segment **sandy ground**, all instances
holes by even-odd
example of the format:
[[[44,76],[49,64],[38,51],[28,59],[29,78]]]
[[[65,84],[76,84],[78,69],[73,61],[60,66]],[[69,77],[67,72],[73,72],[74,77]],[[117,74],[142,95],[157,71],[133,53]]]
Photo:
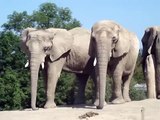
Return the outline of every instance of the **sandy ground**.
[[[35,111],[33,111],[30,109],[25,110],[21,111],[4,111],[0,112],[0,120],[82,120],[80,119],[85,120],[160,120],[160,100],[148,99],[140,101],[133,101],[128,103],[116,105],[110,104],[105,105],[104,109],[102,110],[98,110],[93,106],[58,106],[57,108],[51,109],[46,109],[40,108],[39,110]],[[91,117],[88,117],[86,116],[90,113],[94,113],[97,114]]]

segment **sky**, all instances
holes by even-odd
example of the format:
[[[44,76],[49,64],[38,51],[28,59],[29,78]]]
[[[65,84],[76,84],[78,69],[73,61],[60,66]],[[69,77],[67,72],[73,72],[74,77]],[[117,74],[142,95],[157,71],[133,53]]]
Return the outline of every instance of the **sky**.
[[[137,35],[140,41],[142,37],[146,28],[152,26],[160,25],[160,0],[1,0],[0,3],[0,27],[3,23],[7,22],[7,17],[8,15],[13,13],[13,11],[22,12],[27,10],[28,14],[32,14],[33,10],[38,10],[40,4],[47,2],[51,2],[55,3],[58,7],[68,7],[72,12],[72,16],[81,22],[83,27],[89,29],[91,28],[94,23],[100,20],[109,19],[107,20],[112,20],[120,24],[129,30],[137,34]]]

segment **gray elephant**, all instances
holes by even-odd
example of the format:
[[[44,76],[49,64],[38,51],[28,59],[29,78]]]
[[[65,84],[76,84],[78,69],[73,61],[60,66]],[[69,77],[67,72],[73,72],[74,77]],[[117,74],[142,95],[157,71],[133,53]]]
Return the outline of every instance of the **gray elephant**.
[[[142,39],[143,48],[142,57],[143,57],[142,64],[144,76],[147,83],[147,88],[148,98],[156,98],[160,99],[160,27],[158,26],[154,26],[156,27],[150,27],[146,29],[144,35]]]
[[[40,64],[45,62],[44,68],[46,72],[47,90],[47,101],[44,107],[47,108],[52,108],[56,106],[55,102],[54,101],[55,96],[55,92],[57,81],[60,76],[62,70],[70,72],[76,73],[77,78],[79,81],[79,88],[80,86],[78,93],[77,98],[74,103],[83,103],[84,101],[84,93],[86,82],[90,74],[94,79],[94,68],[93,64],[94,58],[90,57],[88,51],[89,51],[90,37],[90,32],[86,30],[83,28],[75,28],[71,30],[67,31],[68,30],[52,28],[44,30],[36,30],[32,28],[26,28],[22,33],[22,48],[29,57],[31,74],[31,106],[34,111],[36,108],[36,103],[37,85],[38,75]]]
[[[113,99],[112,103],[116,103],[115,104],[127,102],[131,100],[129,96],[129,89],[130,81],[133,75],[139,50],[139,42],[135,34],[131,33],[121,26],[114,22],[109,20],[104,20],[98,22],[93,25],[91,33],[91,37],[90,54],[92,56],[94,56],[93,52],[95,55],[97,63],[94,62],[96,66],[96,75],[98,91],[99,95],[99,100],[95,103],[98,103],[97,106],[98,109],[102,109],[104,105],[105,97],[106,80],[106,76],[107,72],[112,77],[114,86],[113,87]]]

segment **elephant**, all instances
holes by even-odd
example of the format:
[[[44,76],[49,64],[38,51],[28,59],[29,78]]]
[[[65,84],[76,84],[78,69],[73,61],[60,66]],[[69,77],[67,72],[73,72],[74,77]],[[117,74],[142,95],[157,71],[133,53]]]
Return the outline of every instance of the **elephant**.
[[[56,28],[51,28],[43,30],[37,30],[33,28],[28,28],[24,30],[23,31],[21,37],[21,45],[23,50],[29,57],[30,68],[31,74],[31,106],[33,110],[39,109],[36,106],[37,86],[38,74],[41,62],[45,64],[41,66],[44,66],[45,75],[45,79],[47,85],[46,88],[46,92],[47,100],[45,105],[44,108],[54,108],[56,105],[54,101],[55,97],[55,92],[57,81],[60,76],[62,70],[69,72],[75,73],[79,82],[79,86],[77,98],[76,96],[75,101],[76,104],[80,104],[84,102],[84,94],[86,82],[90,74],[91,78],[95,78],[93,62],[95,60],[89,55],[90,35],[90,31],[80,27],[79,27],[66,31],[68,30]]]
[[[98,101],[96,101],[97,105],[97,109],[103,109],[104,105],[105,98],[106,78],[107,74],[111,76],[113,80],[113,94],[112,98],[113,98],[112,102],[113,104],[117,104],[131,101],[130,97],[129,96],[129,88],[131,79],[133,75],[138,55],[139,51],[139,42],[137,37],[134,33],[130,32],[120,25],[115,22],[111,20],[102,20],[97,22],[92,26],[91,33],[91,38],[89,54],[94,57],[95,57],[94,63],[95,67],[97,84],[98,90]]]
[[[155,98],[160,99],[160,41],[160,26],[153,26],[146,28],[146,29],[141,41],[142,41],[143,48],[142,55],[142,66],[144,75],[147,85],[147,90],[148,98]]]

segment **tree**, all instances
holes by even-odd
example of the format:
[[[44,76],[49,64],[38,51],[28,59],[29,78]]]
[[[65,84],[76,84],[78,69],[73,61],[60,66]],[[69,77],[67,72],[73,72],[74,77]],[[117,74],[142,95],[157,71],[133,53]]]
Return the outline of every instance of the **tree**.
[[[28,15],[26,11],[18,13],[19,12],[14,11],[11,15],[8,15],[8,20],[9,20],[8,22],[3,24],[2,26],[6,32],[8,29],[8,31],[11,30],[17,33],[19,33],[25,28],[30,27],[34,27],[33,22],[31,18],[33,18],[29,15]]]
[[[19,45],[18,44],[19,40],[18,36],[14,35],[14,33],[10,31],[11,32],[2,32],[0,35],[0,49],[1,53],[0,58],[0,66],[1,64],[0,71],[0,110],[7,109],[15,109],[22,108],[22,106],[21,105],[24,100],[25,96],[25,94],[23,91],[22,85],[24,85],[20,83],[26,81],[22,81],[22,75],[26,76],[25,75],[26,70],[23,69],[23,61],[20,56],[22,56],[22,54],[20,51]]]
[[[78,21],[74,18],[72,18],[71,14],[72,14],[70,10],[68,9],[70,8],[61,8],[57,7],[54,3],[45,3],[41,5],[40,4],[40,9],[38,11],[34,11],[33,13],[33,17],[34,25],[38,28],[47,28],[51,27],[60,28],[70,29],[74,27],[81,26],[80,22]]]
[[[75,27],[81,26],[81,25],[79,21],[72,17],[72,13],[69,8],[63,8],[57,7],[57,5],[53,3],[44,3],[40,5],[39,10],[35,11],[30,15],[25,11],[19,13],[15,11],[10,15],[8,15],[8,22],[3,24],[2,27],[3,27],[5,31],[10,30],[15,31],[13,32],[19,33],[25,28],[30,27],[43,28],[41,29],[52,27],[58,28],[62,28],[71,29]]]

